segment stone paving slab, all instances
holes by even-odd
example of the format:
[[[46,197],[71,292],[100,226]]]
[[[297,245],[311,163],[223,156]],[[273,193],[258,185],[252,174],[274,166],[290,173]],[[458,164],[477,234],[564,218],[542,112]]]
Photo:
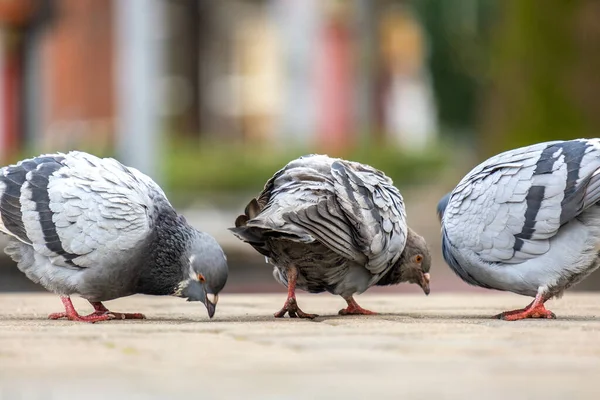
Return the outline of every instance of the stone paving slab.
[[[45,320],[46,315],[61,308],[60,299],[50,294],[0,294],[0,399],[166,399],[174,398],[219,399],[599,399],[600,387],[596,380],[600,375],[600,294],[568,294],[561,300],[548,303],[560,319],[511,322],[493,320],[488,317],[503,310],[525,306],[531,299],[509,294],[383,295],[362,295],[357,300],[365,307],[381,312],[379,316],[341,317],[335,315],[344,302],[337,296],[299,294],[299,304],[306,311],[324,315],[313,321],[272,318],[272,313],[282,305],[285,295],[222,295],[215,319],[209,321],[202,305],[173,298],[135,296],[106,303],[114,311],[147,313],[146,321],[115,321],[93,324]],[[92,310],[82,299],[73,299],[81,313]]]

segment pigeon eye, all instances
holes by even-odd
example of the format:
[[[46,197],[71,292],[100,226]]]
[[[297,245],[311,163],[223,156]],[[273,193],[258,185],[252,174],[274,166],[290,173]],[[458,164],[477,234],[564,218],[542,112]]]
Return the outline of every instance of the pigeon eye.
[[[415,260],[417,263],[421,263],[423,259],[423,258],[421,255],[417,255],[415,258]]]
[[[198,281],[199,281],[203,283],[206,281],[206,280],[203,274],[198,274]]]

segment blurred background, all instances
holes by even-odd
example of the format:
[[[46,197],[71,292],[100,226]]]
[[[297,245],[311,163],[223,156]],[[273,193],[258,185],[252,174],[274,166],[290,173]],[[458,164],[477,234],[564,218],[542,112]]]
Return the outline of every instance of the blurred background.
[[[282,292],[261,256],[226,231],[250,199],[260,192],[267,178],[293,158],[314,151],[371,164],[390,175],[405,197],[410,225],[427,238],[433,251],[432,292],[474,290],[455,277],[441,258],[436,204],[475,164],[500,151],[540,141],[597,136],[600,123],[600,2],[591,0],[71,0],[0,0],[0,165],[44,152],[82,149],[100,156],[112,156],[149,174],[164,187],[171,201],[195,226],[216,236],[229,256],[231,272],[226,292]],[[0,258],[0,291],[37,290],[3,254]],[[370,290],[417,294],[421,288],[406,285]],[[600,290],[600,272],[576,288]]]

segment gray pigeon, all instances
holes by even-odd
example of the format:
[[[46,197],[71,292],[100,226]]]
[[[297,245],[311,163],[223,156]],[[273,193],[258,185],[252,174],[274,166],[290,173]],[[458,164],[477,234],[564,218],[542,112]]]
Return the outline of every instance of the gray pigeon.
[[[403,282],[418,283],[428,295],[429,285],[430,254],[424,239],[407,227],[403,198],[390,179],[380,171],[366,165],[320,155],[308,155],[292,161],[271,178],[258,198],[251,201],[230,230],[240,239],[250,244],[274,265],[273,275],[277,281],[288,288],[288,297],[285,305],[274,317],[282,317],[288,312],[290,317],[313,318],[317,315],[304,313],[296,304],[295,287],[314,293],[326,291],[343,297],[349,306],[339,314],[375,314],[360,307],[353,298],[354,293],[361,293],[373,285],[391,285]]]
[[[191,227],[173,208],[158,185],[147,176],[110,158],[101,159],[86,153],[73,151],[66,154],[58,153],[39,156],[0,169],[0,230],[9,236],[9,243],[5,250],[29,279],[60,295],[66,312],[50,314],[49,319],[67,318],[74,321],[94,322],[115,319],[137,319],[146,318],[141,314],[128,314],[109,312],[101,302],[138,293],[152,295],[172,295],[204,303],[211,318],[214,314],[219,293],[226,283],[228,268],[225,255],[214,238]],[[69,296],[76,293],[89,301],[95,309],[94,313],[83,317],[75,311]]]
[[[469,284],[534,297],[534,301],[526,308],[502,313],[495,317],[507,320],[517,320],[525,318],[555,318],[554,314],[545,308],[544,303],[554,297],[560,297],[566,289],[581,281],[599,266],[600,230],[600,139],[580,139],[579,140],[546,142],[508,151],[493,157],[476,167],[463,178],[453,191],[444,197],[438,204],[438,213],[442,226],[442,242],[444,258],[457,275]]]

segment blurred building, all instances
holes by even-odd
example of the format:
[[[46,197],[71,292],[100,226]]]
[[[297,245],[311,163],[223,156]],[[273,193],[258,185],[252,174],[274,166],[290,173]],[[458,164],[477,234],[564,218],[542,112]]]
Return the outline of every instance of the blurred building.
[[[334,151],[358,140],[360,136],[382,133],[400,148],[421,149],[437,135],[437,118],[427,61],[427,38],[418,20],[404,1],[274,0],[252,1],[234,0],[225,2],[170,2],[172,20],[169,25],[179,27],[173,35],[190,43],[182,36],[191,31],[183,26],[196,26],[198,14],[202,15],[199,27],[199,106],[198,125],[190,127],[206,134],[228,135],[237,139],[311,146]],[[173,74],[181,73],[173,82],[194,82],[196,71],[191,68],[186,76],[177,65],[171,64]],[[185,115],[196,113],[195,109],[177,107],[181,115],[174,120],[190,121]],[[181,55],[181,49],[173,47],[171,51]]]
[[[427,38],[419,22],[402,1],[337,0],[157,0],[162,12],[153,39],[161,49],[161,68],[146,92],[160,103],[157,112],[164,123],[156,128],[173,135],[256,142],[277,145],[316,146],[325,151],[337,150],[377,134],[399,147],[420,149],[436,137],[437,119],[427,64]],[[47,150],[81,147],[107,151],[114,146],[120,113],[119,92],[124,90],[118,59],[120,40],[116,19],[121,11],[115,0],[0,0],[2,93],[2,119],[0,155],[5,157],[28,145]]]
[[[426,62],[426,58],[428,50],[425,35],[421,26],[411,11],[405,7],[390,7],[382,17],[379,26],[380,30],[381,64],[382,78],[386,84],[382,88],[382,128],[388,135],[390,142],[407,149],[421,149],[431,142],[437,130],[437,125],[434,95]]]
[[[1,0],[0,5],[0,18],[3,27],[0,33],[3,98],[2,105],[1,155],[3,159],[17,152],[28,143],[34,143],[42,148],[65,148],[78,145],[83,140],[93,147],[105,147],[110,145],[114,131],[114,107],[112,13],[110,1],[77,0]]]
[[[28,0],[19,1],[13,0],[0,1],[0,157],[3,158],[19,149],[22,143],[23,133],[27,128],[29,100],[28,92],[30,80],[28,72],[31,65],[31,45],[34,34],[43,23],[47,16],[47,3]]]

